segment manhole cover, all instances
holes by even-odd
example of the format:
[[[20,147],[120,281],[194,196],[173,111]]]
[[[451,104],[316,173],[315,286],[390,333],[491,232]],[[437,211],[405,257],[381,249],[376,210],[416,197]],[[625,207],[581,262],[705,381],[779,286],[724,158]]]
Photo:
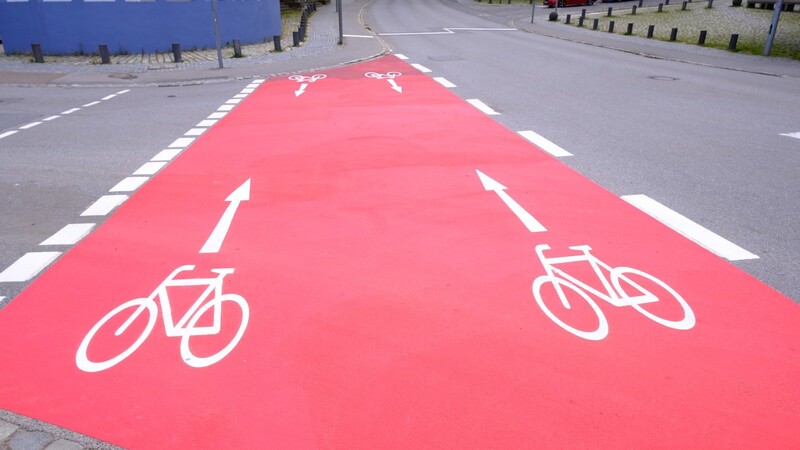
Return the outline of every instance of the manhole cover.
[[[128,73],[114,73],[109,75],[110,78],[121,79],[129,80],[132,79],[136,79],[137,77],[138,76]]]
[[[678,78],[666,76],[648,76],[647,78],[654,80],[661,81],[677,81],[680,79]]]

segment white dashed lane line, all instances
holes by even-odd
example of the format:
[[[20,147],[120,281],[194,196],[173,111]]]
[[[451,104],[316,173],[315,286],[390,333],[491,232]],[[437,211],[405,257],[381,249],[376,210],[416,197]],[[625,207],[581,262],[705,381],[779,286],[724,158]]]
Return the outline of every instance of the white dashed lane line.
[[[121,205],[136,191],[190,145],[201,135],[216,123],[265,81],[262,79],[253,81],[232,98],[226,101],[220,108],[161,151],[148,162],[139,167],[131,176],[126,177],[109,190],[109,194],[102,196],[84,211],[79,217],[102,217],[108,215]],[[63,253],[58,251],[49,252],[28,252],[0,273],[0,282],[28,282],[54,262]],[[41,243],[40,246],[61,246],[74,245],[87,236],[94,230],[96,223],[76,223],[69,224]],[[72,108],[61,113],[10,131],[0,134],[0,139],[58,118],[78,111],[82,108]],[[123,90],[105,97],[98,101],[85,104],[83,107],[90,107],[131,91]],[[1,302],[5,297],[0,297]]]
[[[453,88],[457,87],[455,84],[447,80],[446,78],[442,77],[434,77],[432,78],[443,86],[447,88]]]
[[[479,110],[483,112],[488,115],[500,115],[500,113],[496,111],[487,105],[479,99],[467,99],[466,101],[471,104]]]
[[[758,256],[729,241],[691,220],[656,201],[644,195],[626,195],[621,198],[684,236],[721,257],[734,261],[752,259],[758,259]]]
[[[545,138],[531,130],[517,132],[523,137],[544,151],[556,157],[562,157],[573,156],[572,154]]]
[[[432,72],[432,70],[422,65],[417,63],[412,63],[411,66],[424,73],[428,73]]]

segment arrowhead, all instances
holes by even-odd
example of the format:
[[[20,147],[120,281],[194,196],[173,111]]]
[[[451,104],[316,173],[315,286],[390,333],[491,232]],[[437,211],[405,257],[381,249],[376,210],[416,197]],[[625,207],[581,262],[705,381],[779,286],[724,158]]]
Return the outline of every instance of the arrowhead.
[[[480,171],[476,169],[476,171],[483,186],[487,191],[493,191],[506,190],[507,188],[501,184]]]
[[[295,91],[296,98],[297,97],[298,97],[304,93],[304,91],[302,90],[297,90],[299,91]]]
[[[250,183],[251,179],[249,179],[240,186],[227,197],[225,201],[230,202],[235,202],[248,201],[250,197]]]
[[[399,93],[402,93],[402,87],[398,86],[393,86],[392,89],[393,89]]]

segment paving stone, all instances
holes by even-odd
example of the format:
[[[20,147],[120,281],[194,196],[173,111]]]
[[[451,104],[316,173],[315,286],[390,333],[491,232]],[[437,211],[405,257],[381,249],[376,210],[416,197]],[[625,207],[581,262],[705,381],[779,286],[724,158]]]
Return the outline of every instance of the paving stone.
[[[30,431],[19,431],[13,435],[6,445],[9,450],[43,450],[49,443],[53,441],[53,436],[49,433],[38,431],[28,432]]]
[[[1,420],[0,421],[0,444],[7,438],[11,436],[20,427],[14,424]]]
[[[83,446],[75,442],[64,439],[59,439],[46,447],[45,450],[82,450]]]

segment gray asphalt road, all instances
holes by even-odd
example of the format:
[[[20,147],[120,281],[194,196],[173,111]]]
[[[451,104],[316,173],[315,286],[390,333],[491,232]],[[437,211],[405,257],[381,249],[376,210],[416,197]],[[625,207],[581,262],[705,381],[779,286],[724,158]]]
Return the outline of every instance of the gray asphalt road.
[[[123,179],[127,177],[245,86],[247,81],[227,83],[184,87],[148,87],[134,88],[106,100],[102,99],[126,90],[121,88],[57,88],[0,86],[0,130],[18,129],[29,124],[38,124],[0,140],[0,267],[5,269],[26,253],[37,251],[67,251],[69,246],[43,246],[39,245],[69,223],[98,223],[103,217],[80,217],[81,213]],[[0,286],[0,297],[13,298],[27,283],[2,282]],[[63,114],[76,108],[81,108],[68,114]]]
[[[478,98],[502,114],[493,117],[513,131],[533,130],[575,155],[562,161],[617,195],[645,194],[761,258],[734,263],[795,300],[800,302],[800,201],[800,141],[780,134],[799,131],[797,100],[800,96],[800,79],[784,78],[649,58],[520,31],[458,30],[451,34],[425,34],[447,28],[501,28],[509,23],[508,10],[465,8],[455,0],[411,0],[403,2],[376,0],[367,19],[372,29],[383,35],[393,50],[432,70],[431,76],[441,76],[458,86],[452,91],[465,99]],[[716,62],[727,55],[713,50],[709,60]],[[548,10],[537,7],[537,16],[544,18]]]

